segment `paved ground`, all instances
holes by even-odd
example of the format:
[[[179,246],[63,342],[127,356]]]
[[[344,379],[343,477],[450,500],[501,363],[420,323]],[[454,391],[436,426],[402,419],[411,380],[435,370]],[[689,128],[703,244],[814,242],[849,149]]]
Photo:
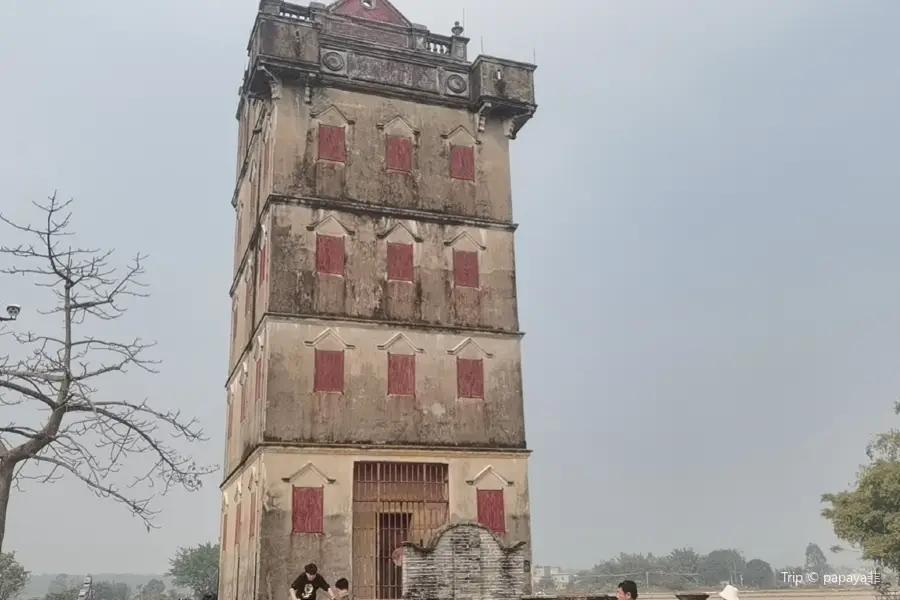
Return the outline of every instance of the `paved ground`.
[[[782,590],[748,591],[740,591],[740,600],[872,600],[875,595],[874,590],[869,586],[863,585],[838,588],[834,587],[812,588],[797,588]],[[652,593],[639,594],[639,600],[674,600],[674,594]],[[714,591],[708,600],[719,600]]]

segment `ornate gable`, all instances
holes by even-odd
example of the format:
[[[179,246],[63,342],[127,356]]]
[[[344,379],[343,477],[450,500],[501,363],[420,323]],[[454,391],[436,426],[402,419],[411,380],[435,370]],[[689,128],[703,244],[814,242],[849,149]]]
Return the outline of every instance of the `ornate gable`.
[[[394,335],[387,341],[383,344],[378,345],[378,350],[393,352],[399,354],[415,354],[424,353],[424,349],[417,347],[410,338],[400,331]]]
[[[330,211],[327,212],[321,209],[317,211],[316,219],[307,226],[307,230],[326,235],[341,237],[347,235],[354,235],[355,231],[347,226]]]
[[[306,476],[311,477],[313,481],[319,480],[325,484],[332,484],[336,483],[336,479],[329,477],[315,465],[310,461],[292,474],[290,476],[282,478],[282,482],[294,484],[300,482]]]
[[[477,484],[484,489],[503,489],[496,486],[500,485],[509,487],[513,485],[512,481],[505,478],[492,466],[488,465],[472,478],[466,480],[466,483],[473,486]],[[484,480],[483,484],[480,483]]]
[[[337,351],[354,349],[356,347],[343,340],[339,334],[333,328],[327,328],[319,334],[313,339],[305,342],[305,346],[317,348],[323,350],[335,350]]]
[[[482,144],[475,136],[470,133],[466,127],[462,126],[459,126],[450,131],[440,135],[451,144],[459,146],[470,147]]]
[[[445,246],[460,250],[473,251],[483,251],[487,249],[487,247],[467,230],[462,230],[453,237],[444,241]]]
[[[329,7],[329,12],[336,15],[406,27],[410,27],[411,23],[387,0],[339,0]]]
[[[493,358],[493,354],[488,352],[471,337],[468,337],[447,352],[449,355],[461,358],[474,359]]]
[[[376,231],[376,236],[380,239],[387,239],[388,242],[405,243],[417,242],[420,243],[425,239],[417,233],[418,227],[416,221],[407,221],[398,220],[394,221],[390,221],[383,229]]]

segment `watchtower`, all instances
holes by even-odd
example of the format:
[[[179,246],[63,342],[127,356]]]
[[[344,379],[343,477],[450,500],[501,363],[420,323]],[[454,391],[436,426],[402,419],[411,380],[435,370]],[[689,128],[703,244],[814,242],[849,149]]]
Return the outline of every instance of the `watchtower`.
[[[227,455],[223,490],[220,598],[224,600],[259,598],[285,600],[288,586],[306,562],[315,562],[329,581],[346,575],[360,600],[386,600],[400,598],[404,541],[425,544],[434,532],[452,522],[479,521],[506,543],[525,542],[525,556],[530,558],[530,518],[515,268],[509,144],[534,112],[533,65],[487,56],[468,60],[467,39],[458,23],[447,36],[408,21],[388,0],[349,0],[305,6],[262,0],[250,38],[248,64],[240,92],[237,179],[232,203],[236,212],[231,349],[229,362]]]

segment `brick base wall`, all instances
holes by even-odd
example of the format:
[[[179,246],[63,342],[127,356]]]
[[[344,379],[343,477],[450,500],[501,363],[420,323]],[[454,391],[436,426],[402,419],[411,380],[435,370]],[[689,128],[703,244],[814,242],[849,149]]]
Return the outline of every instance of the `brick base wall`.
[[[467,600],[520,600],[525,593],[526,577],[524,550],[525,542],[520,542],[509,547],[505,546],[484,526],[473,523],[458,523],[447,526],[438,532],[427,546],[421,547],[409,542],[404,543],[402,594],[404,600],[447,600],[463,598]]]

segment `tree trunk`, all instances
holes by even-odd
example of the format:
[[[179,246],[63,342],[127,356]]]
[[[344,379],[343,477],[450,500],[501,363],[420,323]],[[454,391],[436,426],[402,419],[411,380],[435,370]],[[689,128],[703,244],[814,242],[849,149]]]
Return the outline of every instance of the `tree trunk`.
[[[14,466],[10,465],[6,465],[0,459],[0,552],[2,552],[5,533],[7,512],[10,496],[14,471]]]

